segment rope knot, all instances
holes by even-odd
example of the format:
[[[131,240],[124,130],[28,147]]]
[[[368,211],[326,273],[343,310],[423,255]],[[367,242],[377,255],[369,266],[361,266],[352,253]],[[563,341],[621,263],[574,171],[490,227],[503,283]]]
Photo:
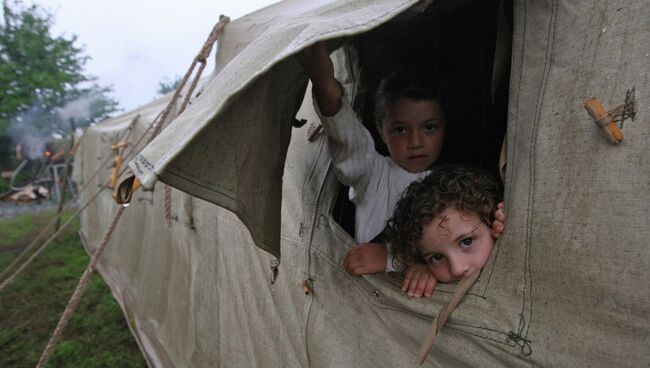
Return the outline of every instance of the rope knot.
[[[506,342],[511,344],[511,342],[520,347],[521,351],[524,356],[530,356],[532,353],[532,349],[530,345],[531,341],[528,339],[513,331],[508,332]]]

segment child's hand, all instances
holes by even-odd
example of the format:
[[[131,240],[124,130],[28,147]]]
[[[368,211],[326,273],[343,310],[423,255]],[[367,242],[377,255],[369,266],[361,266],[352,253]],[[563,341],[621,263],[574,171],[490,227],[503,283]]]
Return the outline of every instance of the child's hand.
[[[341,104],[340,100],[343,92],[339,83],[335,78],[334,73],[334,67],[326,48],[324,42],[319,42],[305,49],[295,56],[304,69],[312,83],[312,87],[322,114],[325,116],[333,116],[340,110]]]
[[[500,238],[503,233],[505,229],[505,222],[506,218],[504,210],[504,202],[500,202],[497,206],[497,210],[495,212],[495,219],[492,225],[491,230],[491,235],[496,239]]]
[[[401,289],[409,296],[415,298],[419,298],[423,296],[430,297],[438,282],[431,272],[428,266],[424,264],[414,263],[406,267],[404,281]]]
[[[334,69],[333,64],[330,58],[325,45],[323,42],[319,42],[299,52],[296,57],[308,75],[313,84],[319,84],[324,81],[329,81],[329,79],[334,79]]]
[[[345,270],[354,275],[361,275],[385,272],[388,252],[386,246],[382,244],[372,243],[362,243],[352,249],[348,252],[344,261]]]

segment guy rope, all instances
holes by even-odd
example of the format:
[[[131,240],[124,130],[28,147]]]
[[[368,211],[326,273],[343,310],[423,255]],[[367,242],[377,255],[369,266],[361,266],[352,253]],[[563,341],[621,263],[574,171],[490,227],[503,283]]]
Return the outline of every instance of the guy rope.
[[[62,216],[62,210],[50,221],[32,241],[0,274],[0,280],[4,279],[7,273],[17,265],[39,242],[43,237]],[[108,155],[99,165],[97,169],[77,192],[66,204],[66,208],[77,200],[81,193],[85,191],[108,162],[112,156]],[[72,215],[70,220],[64,224],[63,230],[71,220],[75,219],[80,213],[84,209],[89,205],[104,187],[103,185],[95,194],[91,196],[91,199]],[[132,130],[140,115],[139,114],[134,117],[127,129],[120,134],[119,140],[128,139]],[[11,283],[21,271],[16,271],[0,285],[0,292],[7,285]],[[57,232],[53,237],[44,243],[48,244],[61,232]],[[23,265],[20,266],[20,270],[24,269],[30,261],[26,261]],[[128,133],[125,139],[124,134]]]
[[[187,92],[177,115],[182,113],[189,103],[203,71],[206,66],[206,61],[215,43],[229,21],[229,17],[221,16],[189,68],[166,107],[154,120],[140,137],[136,143],[132,145],[129,154],[139,146],[145,136],[153,129],[152,133],[147,141],[148,145],[161,131],[179,97],[181,92],[192,74],[197,63],[201,64]],[[48,343],[41,355],[37,367],[44,367],[49,359],[56,345],[60,339],[63,331],[76,308],[91,277],[93,270],[109,241],[126,206],[122,205],[118,207],[106,231],[98,248],[93,254]],[[88,202],[77,210],[71,219],[49,239],[12,275],[0,285],[0,291],[14,280],[17,275],[37,256],[44,250],[47,245],[67,227],[97,196],[109,184],[103,184]],[[17,259],[21,258],[27,253],[27,249],[31,250],[56,220],[56,217],[36,238]],[[139,180],[127,178],[124,182],[129,182],[129,200],[133,191],[139,187]],[[99,169],[69,203],[73,202],[99,172]],[[114,189],[114,196],[117,203],[123,203],[118,197],[120,192],[119,187]],[[19,261],[15,260],[10,266],[2,272],[2,276]],[[167,202],[171,199],[171,195],[165,195],[166,201],[165,208],[170,208]],[[108,155],[100,167],[100,170],[112,156]],[[166,209],[166,216],[171,220],[171,212]],[[120,138],[117,149],[124,147]],[[131,130],[138,117],[136,117],[129,129]],[[121,170],[120,176],[127,170]]]

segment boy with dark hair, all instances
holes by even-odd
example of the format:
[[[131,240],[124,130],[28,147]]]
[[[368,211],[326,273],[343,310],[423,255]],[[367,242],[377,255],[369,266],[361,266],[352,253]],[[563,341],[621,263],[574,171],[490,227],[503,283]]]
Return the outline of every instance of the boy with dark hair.
[[[318,43],[298,54],[298,58],[312,82],[312,90],[315,98],[314,105],[326,133],[335,172],[339,181],[350,187],[349,198],[356,205],[355,240],[361,243],[370,241],[382,232],[399,196],[409,183],[426,176],[428,168],[440,157],[445,131],[445,119],[441,104],[438,100],[439,94],[432,86],[397,75],[384,79],[377,94],[376,113],[378,130],[383,141],[386,145],[390,156],[386,158],[377,152],[370,132],[365,128],[343,94],[343,90],[334,76],[333,65],[323,43]]]
[[[314,105],[328,136],[328,142],[336,175],[341,182],[350,187],[349,198],[355,205],[355,240],[360,243],[369,242],[382,232],[400,194],[409,183],[426,176],[428,168],[440,157],[445,129],[445,120],[438,93],[432,86],[395,75],[384,80],[377,94],[376,112],[377,124],[381,136],[391,156],[385,158],[375,150],[372,136],[359,120],[343,93],[341,86],[334,76],[333,65],[323,43],[318,43],[298,54],[298,59],[310,78],[315,99]],[[366,245],[358,250],[366,255],[363,259],[363,270],[357,270],[356,274],[394,271],[393,264],[384,246]]]

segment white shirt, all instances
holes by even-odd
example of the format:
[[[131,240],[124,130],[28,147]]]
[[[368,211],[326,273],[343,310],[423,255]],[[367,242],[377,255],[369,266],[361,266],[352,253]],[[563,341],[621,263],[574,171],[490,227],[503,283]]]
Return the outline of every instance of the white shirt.
[[[349,197],[356,207],[355,220],[355,240],[359,243],[368,242],[378,235],[385,227],[388,219],[392,217],[396,204],[402,193],[411,182],[422,178],[429,174],[429,170],[418,173],[412,173],[402,168],[390,157],[386,157],[380,154],[375,150],[374,141],[370,133],[363,125],[346,99],[342,97],[342,105],[340,109],[334,116],[328,117],[323,116],[314,97],[314,107],[321,120],[324,129],[328,135],[328,144],[336,176],[345,185],[350,186]],[[387,271],[394,271],[392,258],[389,254],[387,265]]]

